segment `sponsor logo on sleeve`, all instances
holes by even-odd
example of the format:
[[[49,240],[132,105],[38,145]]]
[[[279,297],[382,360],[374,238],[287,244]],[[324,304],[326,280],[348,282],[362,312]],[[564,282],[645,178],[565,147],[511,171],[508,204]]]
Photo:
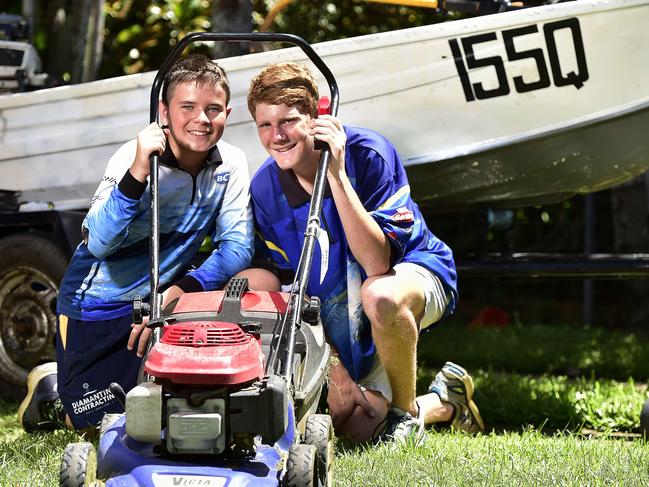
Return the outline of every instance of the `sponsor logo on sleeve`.
[[[217,173],[214,177],[215,180],[217,184],[226,184],[229,180],[230,176],[230,172],[220,172],[222,173]]]
[[[391,219],[396,222],[411,222],[414,220],[413,213],[406,207],[401,207],[396,210]]]

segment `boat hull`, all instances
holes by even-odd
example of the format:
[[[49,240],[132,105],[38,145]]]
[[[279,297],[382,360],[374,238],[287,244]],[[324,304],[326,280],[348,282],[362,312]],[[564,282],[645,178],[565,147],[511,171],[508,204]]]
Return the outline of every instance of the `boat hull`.
[[[649,104],[644,106],[606,118],[530,138],[524,138],[512,143],[492,147],[473,154],[459,156],[427,164],[412,165],[408,167],[412,194],[422,207],[431,211],[460,209],[470,206],[487,206],[493,208],[510,208],[557,203],[577,194],[586,194],[615,186],[649,169],[649,144],[646,133],[649,122]]]

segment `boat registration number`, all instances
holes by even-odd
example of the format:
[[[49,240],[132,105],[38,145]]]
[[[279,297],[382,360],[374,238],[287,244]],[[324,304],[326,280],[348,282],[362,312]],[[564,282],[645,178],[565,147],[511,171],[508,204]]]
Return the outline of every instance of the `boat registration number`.
[[[500,38],[497,32],[489,32],[458,38],[449,39],[449,44],[467,102],[509,95],[512,90],[507,76],[506,63],[529,59],[535,66],[533,76],[512,76],[511,81],[516,92],[523,93],[547,88],[553,85],[557,87],[570,86],[580,89],[589,78],[588,70],[579,19],[575,17],[542,24],[543,35],[539,35],[539,26],[535,24],[500,31]],[[482,81],[472,82],[471,77],[472,71],[484,68],[493,68],[497,86],[486,88]],[[495,41],[504,44],[506,56],[480,56],[480,50],[494,52],[494,44],[486,45]],[[531,41],[538,47],[523,50],[517,49],[516,39],[536,34],[536,38]],[[543,48],[547,51],[548,66]],[[564,60],[572,58],[570,65]]]

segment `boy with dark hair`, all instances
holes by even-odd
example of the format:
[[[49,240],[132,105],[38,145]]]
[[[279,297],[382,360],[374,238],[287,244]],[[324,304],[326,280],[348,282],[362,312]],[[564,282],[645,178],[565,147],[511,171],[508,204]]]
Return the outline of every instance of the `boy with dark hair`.
[[[149,249],[150,221],[149,195],[146,191],[150,155],[160,153],[159,185],[160,229],[160,284],[163,291],[162,306],[166,305],[184,292],[211,290],[221,287],[236,273],[249,264],[253,246],[252,218],[249,201],[249,180],[246,157],[242,151],[220,140],[226,124],[230,94],[228,79],[222,68],[205,56],[192,55],[177,62],[166,75],[159,107],[161,126],[154,122],[142,130],[135,139],[124,144],[111,158],[82,226],[83,239],[72,258],[62,283],[58,301],[57,362],[37,366],[28,377],[28,394],[19,409],[19,421],[26,431],[58,428],[64,423],[79,430],[96,426],[105,413],[120,412],[122,408],[109,388],[110,382],[117,382],[127,391],[135,385],[150,330],[143,325],[132,325],[132,301],[137,296],[149,297]],[[211,234],[215,250],[197,269],[188,270],[205,237]]]
[[[421,439],[425,424],[448,422],[458,429],[475,432],[484,428],[473,398],[473,381],[464,369],[448,361],[434,380],[427,395],[415,398],[416,350],[419,332],[452,312],[457,298],[455,267],[450,249],[429,231],[418,207],[411,198],[405,170],[393,145],[382,136],[370,130],[342,125],[339,119],[328,115],[317,117],[318,87],[309,70],[296,63],[279,63],[265,68],[251,83],[247,102],[262,144],[270,156],[252,178],[251,195],[256,226],[264,241],[277,277],[261,269],[247,270],[252,287],[271,289],[290,282],[299,260],[320,151],[315,148],[315,140],[328,144],[331,154],[321,219],[324,234],[319,237],[307,293],[322,299],[321,313],[328,339],[338,358],[331,369],[327,400],[337,433],[355,441]]]

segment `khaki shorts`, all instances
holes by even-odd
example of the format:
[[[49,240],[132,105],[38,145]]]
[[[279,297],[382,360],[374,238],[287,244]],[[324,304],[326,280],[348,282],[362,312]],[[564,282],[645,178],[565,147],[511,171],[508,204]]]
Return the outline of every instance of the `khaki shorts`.
[[[419,282],[424,293],[425,299],[425,307],[424,316],[419,324],[419,329],[422,330],[439,321],[442,317],[450,299],[447,295],[439,278],[427,269],[414,263],[405,262],[394,266],[395,271],[401,274],[409,274],[412,280]],[[392,403],[392,389],[385,369],[378,355],[376,355],[373,367],[368,375],[361,379],[358,383],[362,390],[370,390],[380,392],[384,397],[388,403]]]

